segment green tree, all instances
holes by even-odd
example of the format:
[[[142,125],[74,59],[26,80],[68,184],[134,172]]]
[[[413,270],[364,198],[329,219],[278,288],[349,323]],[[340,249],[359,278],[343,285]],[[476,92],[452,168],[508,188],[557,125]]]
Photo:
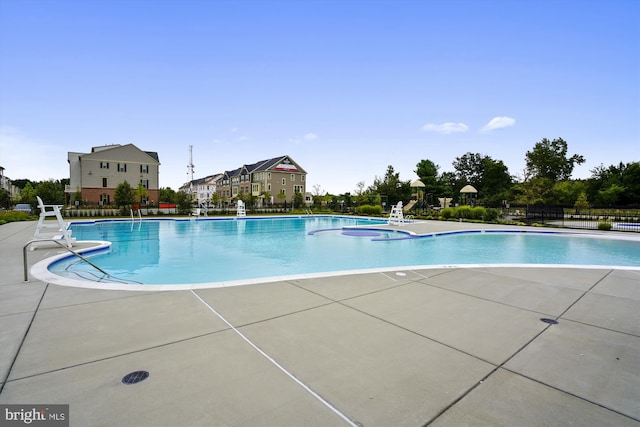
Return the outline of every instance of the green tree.
[[[599,205],[607,205],[607,206],[620,204],[618,202],[622,199],[625,192],[625,188],[617,184],[612,184],[605,189],[599,191],[597,195],[597,201]]]
[[[617,165],[612,165],[605,168],[603,164],[591,170],[592,175],[588,182],[588,195],[595,205],[640,205],[640,162],[633,162],[625,164],[621,162]]]
[[[143,199],[148,197],[148,192],[147,190],[143,185],[140,181],[134,193],[136,202],[139,202],[142,206],[142,201]]]
[[[37,195],[42,199],[45,204],[57,204],[59,205],[64,203],[64,188],[63,184],[59,181],[54,181],[51,180],[38,183],[35,189]]]
[[[398,173],[395,172],[393,166],[389,165],[383,179],[376,177],[373,184],[369,189],[372,193],[376,193],[383,197],[387,198],[388,207],[395,205],[400,201],[408,201],[411,197],[411,189],[409,181],[401,181]]]
[[[581,164],[585,162],[585,158],[577,153],[567,158],[568,144],[561,137],[550,141],[545,137],[539,142],[537,142],[532,150],[527,152],[525,157],[526,161],[526,172],[529,177],[541,178],[548,179],[554,182],[569,179],[576,164]]]
[[[37,193],[30,182],[27,182],[21,190],[20,195],[20,203],[28,203],[33,206],[37,206],[37,201],[36,197]]]
[[[213,192],[210,199],[210,203],[215,207],[217,207],[220,201],[220,197],[217,192]]]
[[[473,186],[478,190],[484,171],[484,156],[478,153],[472,153],[468,152],[462,156],[455,159],[452,163],[455,170],[456,182],[456,186],[458,189],[468,184]]]
[[[170,188],[168,187],[163,187],[159,189],[159,202],[172,203],[176,203],[176,192]]]
[[[513,184],[513,180],[506,165],[501,160],[495,160],[488,156],[477,153],[468,153],[458,158],[453,162],[455,172],[455,187],[458,190],[465,185],[469,184],[475,187],[478,192],[479,201],[486,204],[495,205],[499,205],[503,199],[507,198],[506,194]]]
[[[4,190],[5,189],[0,189],[0,207],[7,209],[9,208],[10,195],[9,195],[8,191]]]
[[[440,166],[435,164],[433,161],[426,159],[427,160],[422,160],[416,165],[416,169],[414,172],[425,185],[425,191],[432,193],[439,193],[440,182],[439,182],[438,178]]]
[[[498,160],[494,160],[488,156],[483,157],[483,169],[482,176],[477,189],[479,191],[480,201],[488,205],[499,206],[502,200],[507,199],[507,194],[513,183],[513,179],[509,173],[507,166],[503,162]]]
[[[178,213],[178,214],[182,215],[186,215],[191,213],[192,207],[192,201],[191,196],[187,193],[183,191],[178,191],[175,196],[175,201]]]
[[[292,203],[293,201],[293,207],[295,208],[299,208],[303,206],[304,202],[304,197],[302,193],[300,192],[295,192],[293,198]]]
[[[585,192],[586,186],[583,181],[568,180],[564,181],[559,181],[554,183],[550,192],[545,201],[545,203],[565,205],[566,206],[571,206],[575,204],[580,194]]]
[[[533,178],[523,183],[519,183],[511,188],[509,199],[513,201],[516,204],[528,205],[542,203],[547,203],[550,198],[553,185],[550,179],[542,178]]]
[[[457,181],[456,178],[456,174],[453,172],[443,172],[440,176],[438,181],[442,192],[441,197],[446,197],[450,198],[453,197],[455,190]]]
[[[135,196],[134,191],[130,184],[126,180],[115,188],[114,197],[114,202],[117,207],[124,207],[132,205],[135,201]]]
[[[589,205],[586,193],[585,192],[581,192],[576,200],[576,201],[574,205],[575,208],[578,213],[585,211],[589,209]]]

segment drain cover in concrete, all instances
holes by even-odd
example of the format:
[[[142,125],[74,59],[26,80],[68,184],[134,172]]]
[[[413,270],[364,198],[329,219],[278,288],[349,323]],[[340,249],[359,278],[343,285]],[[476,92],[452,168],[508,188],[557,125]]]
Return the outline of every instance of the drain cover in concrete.
[[[149,372],[145,371],[136,371],[130,373],[123,377],[122,382],[123,383],[128,385],[135,384],[144,380],[148,378],[149,376]]]

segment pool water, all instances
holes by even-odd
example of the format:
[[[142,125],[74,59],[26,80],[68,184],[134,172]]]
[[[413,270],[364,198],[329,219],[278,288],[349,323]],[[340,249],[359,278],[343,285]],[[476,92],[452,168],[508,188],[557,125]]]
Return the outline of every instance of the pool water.
[[[73,236],[80,240],[102,240],[112,242],[111,249],[88,255],[95,264],[122,282],[149,284],[195,284],[313,273],[391,267],[427,265],[495,264],[559,264],[621,266],[640,266],[640,241],[591,238],[558,233],[486,232],[451,233],[413,239],[404,232],[377,230],[370,228],[385,221],[326,216],[324,217],[188,220],[110,221],[72,225]],[[58,275],[95,281],[96,270],[72,256],[52,263],[48,270]],[[364,229],[342,228],[365,225]]]

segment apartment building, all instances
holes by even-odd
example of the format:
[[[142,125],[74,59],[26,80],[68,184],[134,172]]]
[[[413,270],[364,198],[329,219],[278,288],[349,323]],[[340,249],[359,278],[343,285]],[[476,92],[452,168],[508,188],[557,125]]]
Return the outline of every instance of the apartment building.
[[[193,202],[199,205],[203,204],[208,206],[211,202],[211,198],[216,192],[216,183],[218,179],[222,177],[222,174],[215,174],[203,178],[195,179],[184,184],[178,190],[190,194]]]
[[[4,167],[0,166],[0,189],[1,189],[7,192],[9,196],[9,200],[13,200],[17,199],[20,195],[20,189],[16,186],[12,184],[11,179],[4,175]]]
[[[285,202],[292,202],[296,193],[306,194],[306,171],[287,155],[285,155],[242,166],[233,170],[224,172],[216,182],[216,189],[220,202],[227,203],[237,200],[238,196],[245,196],[249,195],[255,197],[257,206],[265,204],[277,204]]]
[[[132,144],[121,145],[116,144],[91,148],[91,153],[82,153],[68,152],[68,160],[70,168],[70,183],[65,189],[70,201],[75,193],[80,192],[83,200],[90,203],[107,205],[112,204],[116,187],[126,181],[135,189],[141,184],[147,191],[147,197],[142,199],[142,203],[157,203],[159,199],[159,158],[156,152],[144,151]]]

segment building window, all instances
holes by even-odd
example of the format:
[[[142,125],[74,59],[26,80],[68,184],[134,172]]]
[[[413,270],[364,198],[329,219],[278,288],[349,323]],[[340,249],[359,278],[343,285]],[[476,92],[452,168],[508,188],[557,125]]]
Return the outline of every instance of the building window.
[[[124,163],[118,163],[118,167],[117,168],[118,172],[126,172],[126,164]]]
[[[149,165],[142,164],[141,166],[140,164],[140,172],[143,173],[149,173]]]
[[[108,186],[107,183],[107,178],[102,178],[102,187],[105,188]]]
[[[294,186],[294,192],[297,193],[302,193],[303,191],[303,186],[301,185],[298,185]]]
[[[149,180],[144,179],[140,181],[143,187],[143,188],[148,189],[149,187]]]
[[[282,190],[281,188],[280,194],[286,195],[286,190],[284,187]]]
[[[109,194],[105,193],[104,193],[100,195],[100,201],[102,205],[106,205],[110,204],[110,198]]]
[[[107,162],[100,162],[100,168],[103,169],[109,169],[109,163]]]
[[[269,191],[270,193],[271,189],[271,184],[269,184],[271,183],[267,184],[267,191]]]
[[[292,182],[295,181],[295,174],[291,174],[291,180]]]
[[[301,175],[301,181],[304,182],[305,180],[305,175]]]
[[[267,179],[270,180],[271,180],[271,172],[268,172],[267,175]]]
[[[283,186],[286,185],[286,179],[284,178],[282,178],[282,184]]]

